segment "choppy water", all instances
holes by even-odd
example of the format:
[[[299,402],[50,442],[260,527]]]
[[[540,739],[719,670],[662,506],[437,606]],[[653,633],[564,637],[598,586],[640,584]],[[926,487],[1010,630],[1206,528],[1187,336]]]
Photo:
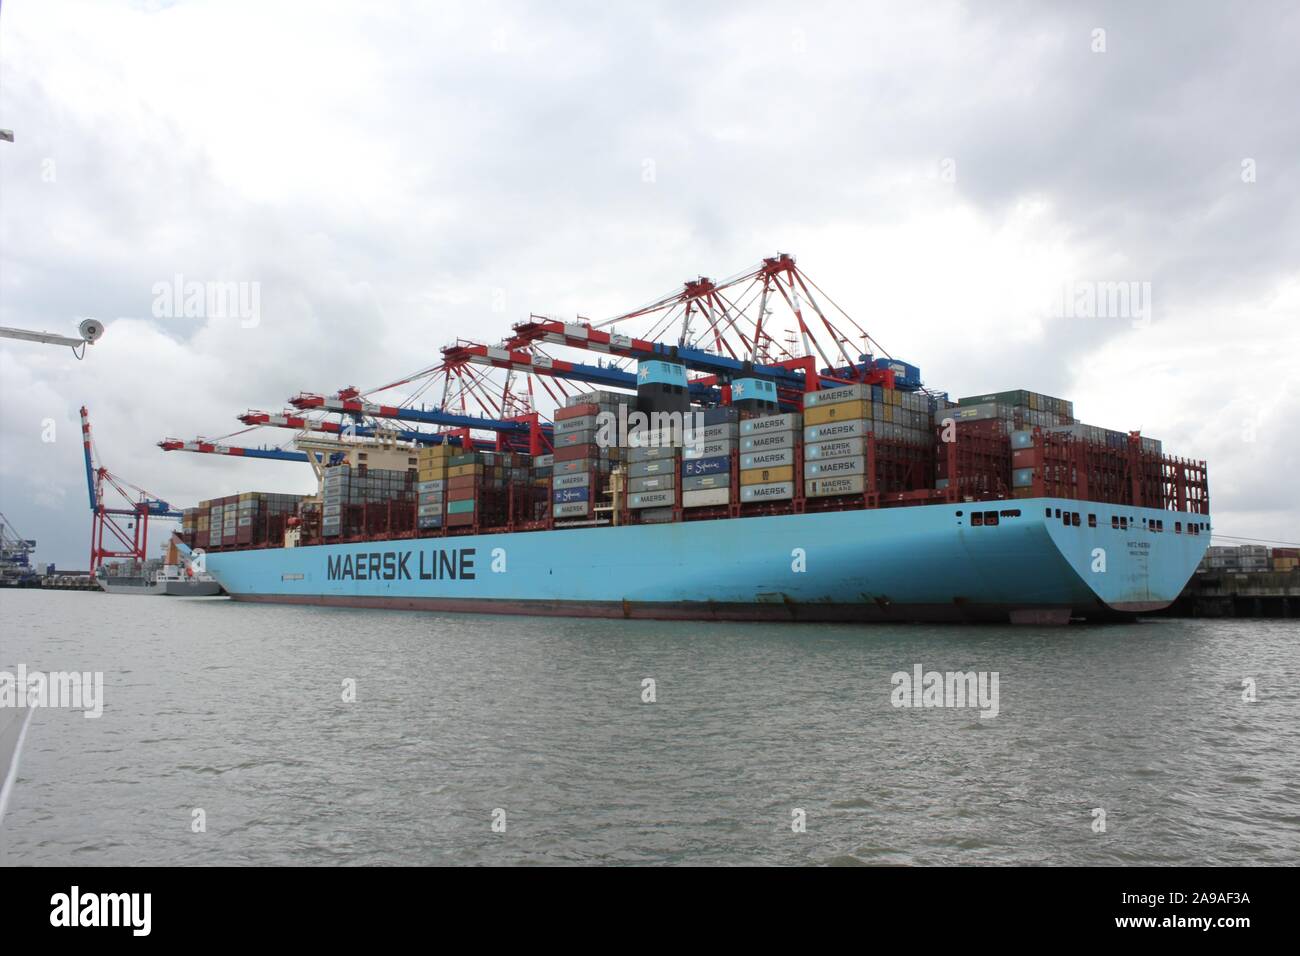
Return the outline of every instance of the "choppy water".
[[[0,669],[104,671],[106,705],[99,720],[66,710],[35,711],[0,839],[0,864],[869,863],[1300,864],[1300,626],[1280,621],[1152,621],[1135,625],[1055,629],[598,622],[242,605],[227,601],[0,591]],[[894,708],[890,675],[919,663],[928,669],[998,671],[1000,714],[984,720],[973,710]],[[1246,676],[1257,681],[1257,703],[1241,700]],[[1106,810],[1106,833],[1093,833],[1093,807]],[[193,809],[205,811],[207,832],[192,833]],[[356,680],[357,702],[342,701],[343,680]],[[806,833],[791,832],[794,809],[806,812]],[[645,678],[655,680],[656,703],[641,702]],[[505,833],[491,829],[495,809],[505,810]]]

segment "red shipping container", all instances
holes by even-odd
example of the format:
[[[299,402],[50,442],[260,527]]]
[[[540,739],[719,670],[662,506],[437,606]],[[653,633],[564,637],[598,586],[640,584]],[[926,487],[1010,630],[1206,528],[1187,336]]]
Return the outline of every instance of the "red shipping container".
[[[464,514],[448,514],[445,519],[446,526],[468,526],[473,525],[475,516],[472,512]]]
[[[595,404],[583,404],[575,406],[557,409],[553,420],[560,421],[592,415],[598,414],[600,410],[599,406]]]
[[[466,488],[453,488],[448,490],[447,495],[447,501],[473,500],[476,498],[476,489],[472,487]]]
[[[1040,461],[1040,454],[1038,449],[1032,448],[1015,449],[1012,454],[1012,468],[1023,468],[1036,467]]]
[[[449,492],[455,490],[473,489],[479,485],[479,476],[468,475],[455,478],[447,479],[447,489]]]
[[[581,459],[595,459],[601,450],[597,444],[585,444],[555,448],[554,459],[556,463]]]

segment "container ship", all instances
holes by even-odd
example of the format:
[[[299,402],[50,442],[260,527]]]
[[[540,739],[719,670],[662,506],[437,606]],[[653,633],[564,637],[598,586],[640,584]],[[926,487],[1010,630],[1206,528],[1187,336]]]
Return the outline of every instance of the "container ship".
[[[165,440],[163,448],[309,462],[318,490],[308,497],[247,493],[206,501],[184,513],[179,543],[235,600],[436,611],[701,620],[1013,622],[1043,624],[1130,618],[1171,604],[1204,558],[1210,531],[1206,462],[1167,456],[1158,440],[1079,422],[1068,400],[1024,389],[957,398],[923,385],[919,368],[889,356],[844,347],[851,338],[820,307],[813,286],[788,255],[779,255],[725,284],[695,279],[674,295],[599,325],[534,316],[494,347],[461,341],[446,347],[433,375],[482,387],[493,369],[505,379],[483,415],[471,414],[464,397],[429,408],[408,401],[383,406],[352,387],[329,396],[301,393],[285,413],[246,412],[244,423],[297,430],[296,451]],[[667,325],[666,316],[682,325],[675,345],[607,330],[636,317]],[[556,346],[600,352],[609,359],[588,365],[550,354]],[[770,304],[786,303],[795,321],[782,346]],[[530,400],[536,380],[557,406],[544,417]],[[805,313],[830,330],[834,349],[822,350]]]

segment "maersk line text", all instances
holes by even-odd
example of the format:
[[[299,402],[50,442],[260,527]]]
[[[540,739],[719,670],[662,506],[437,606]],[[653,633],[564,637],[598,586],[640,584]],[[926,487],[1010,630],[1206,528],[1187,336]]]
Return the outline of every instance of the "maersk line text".
[[[449,579],[472,580],[476,578],[474,561],[476,548],[462,548],[452,550],[414,551],[359,552],[327,557],[327,580],[438,580]],[[413,556],[419,556],[413,563]]]

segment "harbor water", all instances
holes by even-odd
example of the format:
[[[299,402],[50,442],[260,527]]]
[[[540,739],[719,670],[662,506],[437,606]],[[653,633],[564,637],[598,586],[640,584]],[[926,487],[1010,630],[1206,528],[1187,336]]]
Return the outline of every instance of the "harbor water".
[[[1159,619],[1134,624],[1054,628],[663,623],[369,611],[69,592],[0,591],[0,670],[102,672],[102,714],[93,719],[70,707],[34,711],[0,832],[0,865],[409,864],[905,864],[1300,865],[1300,629],[1294,621]],[[917,669],[997,674],[996,717],[971,706],[901,706],[896,676]]]

